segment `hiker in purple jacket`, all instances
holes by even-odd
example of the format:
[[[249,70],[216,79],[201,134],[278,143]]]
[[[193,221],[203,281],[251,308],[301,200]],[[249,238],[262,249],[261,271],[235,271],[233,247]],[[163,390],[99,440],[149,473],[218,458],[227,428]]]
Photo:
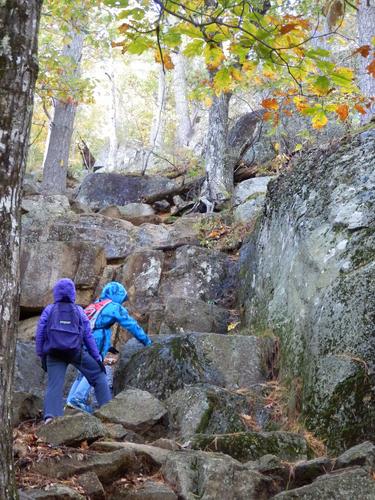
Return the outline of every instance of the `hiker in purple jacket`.
[[[37,327],[36,336],[36,353],[41,359],[43,368],[48,372],[48,386],[45,394],[44,413],[44,419],[47,424],[54,417],[64,415],[63,404],[63,389],[65,376],[68,364],[73,364],[87,379],[94,388],[96,397],[100,406],[106,403],[111,399],[111,395],[106,378],[105,369],[95,341],[92,335],[89,320],[81,307],[75,304],[76,292],[74,283],[69,279],[61,279],[54,285],[54,304],[47,305],[42,314]]]

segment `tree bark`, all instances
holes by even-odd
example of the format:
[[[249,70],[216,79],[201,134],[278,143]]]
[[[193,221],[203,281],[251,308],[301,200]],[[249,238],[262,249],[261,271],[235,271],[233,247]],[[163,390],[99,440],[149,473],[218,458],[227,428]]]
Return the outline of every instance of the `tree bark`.
[[[205,164],[206,178],[201,195],[201,199],[206,205],[207,211],[211,211],[215,208],[220,209],[230,200],[233,189],[233,165],[227,159],[228,119],[229,105],[231,93],[223,93],[218,96],[214,95],[212,104],[209,113],[209,118],[208,131],[206,143]]]
[[[359,42],[359,46],[368,45],[372,46],[372,39],[375,33],[375,0],[360,0],[359,5],[358,3],[357,19]],[[363,95],[369,98],[375,98],[375,78],[369,74],[366,68],[371,63],[373,56],[370,50],[370,56],[366,58],[359,56],[359,73],[358,78],[359,86]],[[366,114],[362,116],[361,121],[362,124],[368,123],[375,115],[375,102],[372,103]]]
[[[156,108],[154,116],[150,133],[150,150],[146,156],[143,168],[142,174],[145,173],[150,163],[150,158],[154,150],[155,151],[160,151],[163,145],[164,139],[164,119],[166,100],[166,80],[165,69],[160,65],[159,75],[158,82],[158,88]]]
[[[52,194],[64,194],[66,190],[66,183],[70,149],[77,106],[77,102],[71,101],[64,102],[58,99],[54,99],[54,114],[50,127],[48,136],[43,168],[43,181],[42,185],[43,191]],[[71,60],[73,67],[72,72],[75,78],[80,74],[80,62],[82,54],[83,42],[84,37],[82,33],[74,31],[70,43],[63,48],[63,55]]]
[[[190,116],[188,99],[187,96],[187,89],[185,67],[185,58],[182,53],[178,53],[173,56],[174,69],[173,74],[174,85],[175,105],[177,124],[177,141],[178,146],[188,146],[193,132]]]
[[[110,81],[111,103],[111,110],[109,124],[109,152],[106,166],[106,170],[111,171],[115,170],[117,165],[118,140],[117,135],[117,98],[115,78],[114,64],[112,51],[112,47],[110,45],[110,65],[109,72],[107,75]]]
[[[11,419],[14,364],[17,322],[19,313],[19,253],[20,231],[20,196],[25,167],[32,112],[33,96],[38,67],[36,62],[37,44],[37,36],[42,0],[5,0],[0,3],[0,29],[2,40],[0,47],[0,226],[0,423],[0,499],[13,500],[18,497],[14,475],[12,445],[12,424]]]

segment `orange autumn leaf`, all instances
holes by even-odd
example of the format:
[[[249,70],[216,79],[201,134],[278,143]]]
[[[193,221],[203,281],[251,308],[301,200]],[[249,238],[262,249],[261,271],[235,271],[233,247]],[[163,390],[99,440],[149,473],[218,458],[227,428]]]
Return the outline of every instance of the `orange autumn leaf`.
[[[272,119],[273,115],[273,113],[269,111],[266,111],[263,116],[263,119],[266,121],[268,121]]]
[[[364,115],[365,113],[366,115],[366,111],[363,107],[363,106],[357,103],[357,104],[354,105],[354,107],[359,113]]]
[[[336,110],[335,110],[341,121],[345,121],[347,118],[349,113],[349,109],[348,105],[345,104],[341,104],[336,107]]]
[[[293,30],[295,30],[298,26],[298,24],[296,23],[290,23],[285,25],[284,25],[280,27],[280,33],[282,34],[286,34]]]
[[[353,52],[353,55],[358,54],[359,54],[363,57],[366,58],[369,56],[371,48],[370,45],[364,45],[360,47]]]
[[[367,69],[368,73],[374,77],[375,79],[375,59],[373,59],[373,61],[368,65],[366,69]]]
[[[121,33],[125,33],[130,27],[130,25],[126,23],[123,23],[120,27],[119,25],[118,31]]]
[[[264,99],[261,103],[262,107],[263,107],[268,110],[278,110],[279,106],[277,100],[273,98],[267,98],[269,99]]]

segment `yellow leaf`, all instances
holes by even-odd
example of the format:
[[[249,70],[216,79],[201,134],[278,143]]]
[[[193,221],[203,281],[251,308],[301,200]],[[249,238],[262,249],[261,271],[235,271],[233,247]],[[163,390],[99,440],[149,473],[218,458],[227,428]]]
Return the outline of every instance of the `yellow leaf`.
[[[315,129],[319,129],[324,128],[327,123],[328,123],[328,119],[324,112],[322,110],[318,110],[312,117],[312,127]]]
[[[228,332],[233,330],[241,323],[239,322],[231,322],[233,323],[229,323],[227,329]]]
[[[303,148],[302,144],[298,143],[298,145],[297,143],[294,149],[294,152],[298,152],[299,151]]]
[[[212,98],[207,96],[204,99],[204,103],[207,107],[211,107],[212,103]]]
[[[232,67],[230,69],[231,76],[232,76],[234,80],[239,81],[243,80],[242,79],[242,75],[238,68]]]
[[[296,108],[299,112],[302,112],[308,107],[306,99],[298,96],[293,98],[294,103]]]

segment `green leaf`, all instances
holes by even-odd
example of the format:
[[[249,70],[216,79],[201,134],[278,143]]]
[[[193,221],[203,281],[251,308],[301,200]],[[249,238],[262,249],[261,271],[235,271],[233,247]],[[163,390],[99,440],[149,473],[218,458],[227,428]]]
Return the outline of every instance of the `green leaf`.
[[[151,47],[148,41],[143,38],[139,37],[138,38],[130,43],[127,47],[127,52],[131,54],[140,55]]]
[[[183,54],[189,57],[198,56],[202,54],[204,43],[204,41],[199,39],[195,39],[187,45],[183,51]]]
[[[218,92],[225,91],[226,91],[230,89],[231,81],[230,73],[228,68],[224,67],[219,70],[215,75],[214,80],[214,84],[215,90],[220,91]]]
[[[166,46],[174,48],[179,46],[181,43],[181,34],[172,31],[168,31],[170,32],[165,33],[162,38],[163,41]]]
[[[317,94],[323,96],[327,94],[329,90],[330,86],[330,80],[325,76],[320,76],[318,77],[317,77],[313,84],[313,87]]]

